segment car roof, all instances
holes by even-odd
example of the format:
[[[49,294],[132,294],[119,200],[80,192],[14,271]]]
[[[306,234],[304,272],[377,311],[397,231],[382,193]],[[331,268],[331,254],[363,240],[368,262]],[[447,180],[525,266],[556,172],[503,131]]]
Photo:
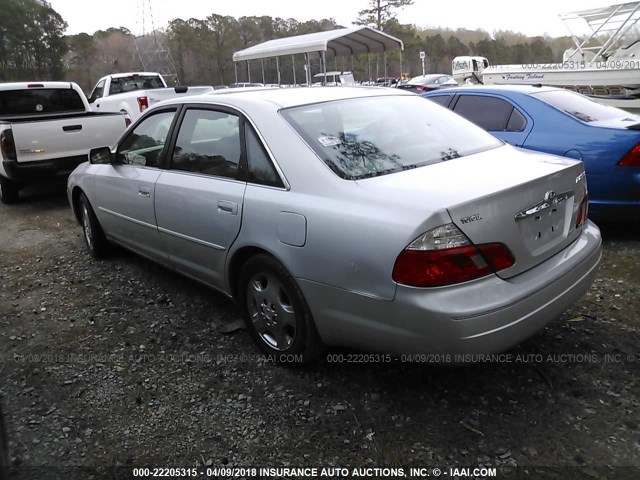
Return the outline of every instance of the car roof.
[[[280,88],[261,87],[255,88],[218,90],[202,95],[182,97],[161,102],[155,106],[191,103],[222,103],[231,105],[252,101],[272,105],[278,108],[286,108],[324,102],[343,99],[383,96],[414,96],[413,93],[400,90],[388,89],[381,89],[377,87],[370,87],[359,86],[355,87],[322,87],[306,88],[302,87]]]
[[[464,85],[466,86],[451,87],[444,90],[438,90],[421,94],[424,96],[431,96],[437,94],[447,94],[467,92],[480,93],[518,93],[527,95],[546,91],[563,90],[563,89],[554,87],[531,85]]]

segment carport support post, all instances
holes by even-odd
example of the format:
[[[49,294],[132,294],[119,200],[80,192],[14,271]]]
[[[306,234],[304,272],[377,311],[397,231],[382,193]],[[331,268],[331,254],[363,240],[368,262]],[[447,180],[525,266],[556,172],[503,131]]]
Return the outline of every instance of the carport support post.
[[[371,82],[371,71],[370,56],[369,52],[367,52],[367,56],[368,70],[368,81]]]
[[[400,61],[400,69],[398,83],[399,83],[402,78],[402,69],[403,71],[402,64],[402,50],[400,50],[400,57],[399,55]]]
[[[264,62],[262,58],[261,59],[261,66],[262,76],[262,80],[263,86],[266,82],[265,81],[265,77]]]
[[[385,81],[386,80],[387,74],[387,66],[386,53],[386,49],[383,53],[384,72]]]
[[[251,78],[250,67],[249,60],[247,60],[247,68],[248,78],[248,82],[251,83]]]
[[[238,83],[238,76],[237,63],[234,62],[235,78],[235,83]]]
[[[278,85],[282,84],[281,83],[281,77],[279,65],[279,58],[280,57],[276,56],[277,78],[278,80]]]
[[[305,53],[305,73],[307,86],[311,86],[311,70],[310,61],[308,53]]]
[[[324,51],[321,52],[321,57],[323,68],[324,79],[323,82],[323,86],[326,86],[327,81],[326,66],[326,52]]]
[[[293,84],[295,87],[297,83],[296,79],[295,60],[293,53],[291,56],[292,64],[293,80]]]

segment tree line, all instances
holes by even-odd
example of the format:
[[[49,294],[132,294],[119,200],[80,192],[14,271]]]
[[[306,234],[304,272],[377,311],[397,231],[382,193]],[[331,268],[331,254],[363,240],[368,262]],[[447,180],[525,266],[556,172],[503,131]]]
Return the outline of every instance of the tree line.
[[[164,27],[142,38],[134,36],[128,29],[122,27],[72,35],[63,34],[68,24],[45,0],[1,0],[5,14],[0,17],[0,80],[67,80],[77,82],[88,91],[100,76],[110,73],[143,69],[141,51],[154,44],[167,46],[169,53],[162,58],[171,57],[181,83],[223,85],[238,80],[262,82],[263,76],[268,84],[277,82],[275,58],[234,65],[232,58],[234,52],[268,40],[340,28],[333,18],[301,22],[295,19],[265,16],[244,16],[238,18],[216,14],[204,18],[174,19]],[[487,57],[492,64],[544,63],[561,60],[563,51],[572,45],[570,37],[531,37],[508,31],[489,32],[481,30],[423,28],[419,26],[399,23],[395,17],[395,9],[411,4],[412,0],[370,0],[368,9],[361,11],[356,23],[372,25],[402,40],[405,47],[401,61],[399,53],[388,53],[384,59],[381,55],[360,55],[353,58],[327,58],[327,69],[352,70],[357,81],[385,75],[398,77],[403,73],[412,76],[422,74],[421,51],[425,51],[425,72],[430,73],[451,73],[451,59],[460,55],[478,55]],[[282,83],[292,83],[294,74],[298,83],[305,79],[303,56],[281,58],[279,64]],[[311,66],[315,73],[320,72],[320,66],[316,63]]]

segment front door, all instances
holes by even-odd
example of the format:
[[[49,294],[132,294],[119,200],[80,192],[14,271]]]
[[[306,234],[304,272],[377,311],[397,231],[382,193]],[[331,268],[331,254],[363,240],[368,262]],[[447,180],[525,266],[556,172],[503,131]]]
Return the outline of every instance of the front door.
[[[107,234],[126,246],[152,258],[166,263],[167,256],[158,233],[154,207],[156,183],[162,172],[160,167],[168,133],[176,113],[176,108],[156,113],[145,118],[124,138],[118,148],[114,164],[100,166],[101,170],[97,176],[95,185],[98,204],[96,213]]]

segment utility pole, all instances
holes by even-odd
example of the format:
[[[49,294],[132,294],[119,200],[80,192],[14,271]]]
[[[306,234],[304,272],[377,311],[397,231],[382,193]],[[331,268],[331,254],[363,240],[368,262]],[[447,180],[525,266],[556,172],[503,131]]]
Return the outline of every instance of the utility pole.
[[[135,37],[135,59],[141,66],[144,71],[152,71],[160,73],[166,81],[168,85],[179,85],[179,80],[176,68],[170,51],[166,43],[166,34],[156,29],[154,21],[152,5],[152,0],[139,0],[139,5],[138,16],[136,22],[136,29],[138,26],[138,21],[140,21],[142,34]],[[150,27],[151,31],[146,30]]]

